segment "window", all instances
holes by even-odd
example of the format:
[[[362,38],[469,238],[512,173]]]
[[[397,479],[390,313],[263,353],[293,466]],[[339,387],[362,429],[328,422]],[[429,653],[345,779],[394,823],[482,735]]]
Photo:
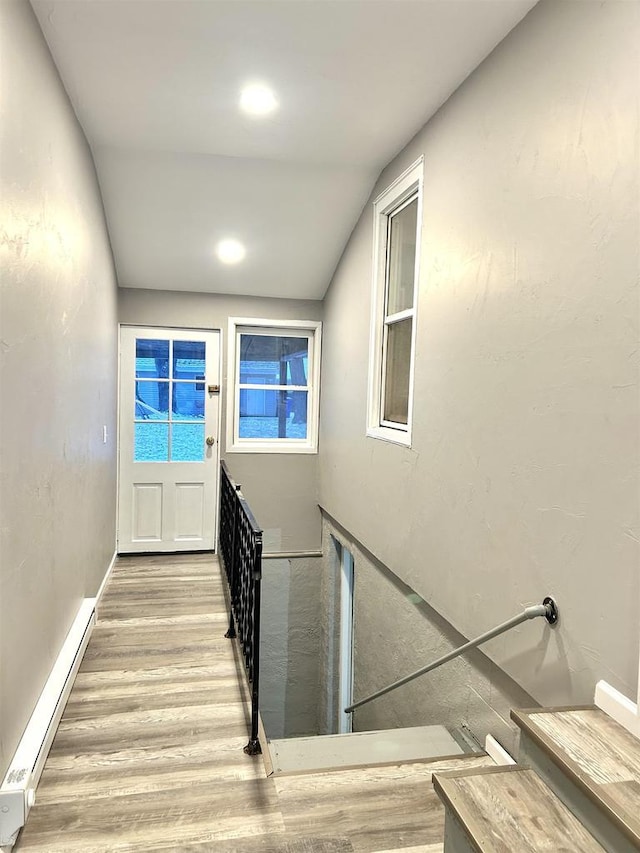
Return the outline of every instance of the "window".
[[[204,377],[205,361],[205,342],[174,339],[155,339],[142,336],[135,339],[134,455],[134,462],[204,462],[205,420],[205,398],[204,383],[193,381]]]
[[[367,435],[407,445],[411,444],[411,425],[419,254],[421,223],[423,162],[421,158],[374,201],[374,266]]]
[[[275,321],[229,318],[229,374],[227,404],[227,449],[231,451],[317,453],[321,322],[312,321]]]

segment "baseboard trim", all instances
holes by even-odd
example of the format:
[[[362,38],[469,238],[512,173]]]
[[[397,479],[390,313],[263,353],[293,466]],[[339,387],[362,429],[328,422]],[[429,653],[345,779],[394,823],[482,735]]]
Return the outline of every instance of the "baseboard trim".
[[[485,739],[485,751],[493,760],[498,766],[509,766],[517,764],[515,760],[490,733]]]
[[[90,637],[95,618],[95,598],[87,598],[82,602],[28,723],[0,788],[0,845],[9,850],[15,842],[19,831],[26,821],[28,813],[35,801],[35,791],[60,720]]]
[[[118,555],[117,548],[114,552],[108,567],[95,597],[95,603],[96,611],[100,602],[114,567]]]
[[[606,682],[600,680],[596,685],[594,704],[611,717],[636,737],[640,738],[640,717],[638,704],[633,702]]]
[[[117,551],[114,551],[95,598],[85,598],[81,604],[25,730],[0,788],[0,848],[4,851],[9,851],[15,843],[20,830],[25,823],[30,809],[35,802],[35,792],[58,725],[77,674],[96,619],[96,609],[103,595],[117,558]]]

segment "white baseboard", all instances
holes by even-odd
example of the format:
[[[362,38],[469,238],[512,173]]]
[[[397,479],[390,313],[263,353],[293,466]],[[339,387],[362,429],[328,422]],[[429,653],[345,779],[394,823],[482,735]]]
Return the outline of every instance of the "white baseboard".
[[[640,738],[640,717],[638,704],[633,702],[606,682],[600,680],[596,686],[594,701],[597,707],[606,713],[635,736]]]
[[[35,791],[57,728],[91,634],[95,618],[95,598],[83,600],[29,721],[0,788],[0,844],[3,850],[10,850],[16,840],[19,831],[25,822],[29,811],[35,801]]]
[[[114,550],[114,552],[101,584],[95,597],[95,605],[97,609],[105,590],[107,583],[110,578],[112,572],[117,558],[117,550]]]
[[[515,765],[516,761],[492,735],[487,735],[485,739],[485,751],[493,760],[497,765],[504,766]]]

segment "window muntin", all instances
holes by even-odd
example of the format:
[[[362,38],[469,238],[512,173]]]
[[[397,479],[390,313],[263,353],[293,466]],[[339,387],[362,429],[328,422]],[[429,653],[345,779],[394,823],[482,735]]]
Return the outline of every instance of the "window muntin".
[[[374,272],[367,435],[409,445],[411,441],[411,421],[416,308],[421,222],[422,160],[419,160],[374,202]]]
[[[204,460],[204,408],[205,398],[204,381],[196,382],[192,380],[204,379],[205,343],[197,341],[179,341],[136,338],[136,366],[134,402],[134,462],[152,462],[182,461],[199,462]]]
[[[233,451],[264,452],[316,452],[317,446],[318,395],[320,346],[320,324],[315,322],[291,323],[235,319],[230,319],[230,352],[228,438],[229,449]]]

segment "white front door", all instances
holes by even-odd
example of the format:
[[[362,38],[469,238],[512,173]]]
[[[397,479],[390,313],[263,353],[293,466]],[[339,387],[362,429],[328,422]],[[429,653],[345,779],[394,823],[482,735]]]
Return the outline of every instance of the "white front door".
[[[130,327],[122,327],[120,339],[120,373],[118,549],[120,553],[210,550],[215,548],[217,487],[219,458],[219,428],[220,332]]]

